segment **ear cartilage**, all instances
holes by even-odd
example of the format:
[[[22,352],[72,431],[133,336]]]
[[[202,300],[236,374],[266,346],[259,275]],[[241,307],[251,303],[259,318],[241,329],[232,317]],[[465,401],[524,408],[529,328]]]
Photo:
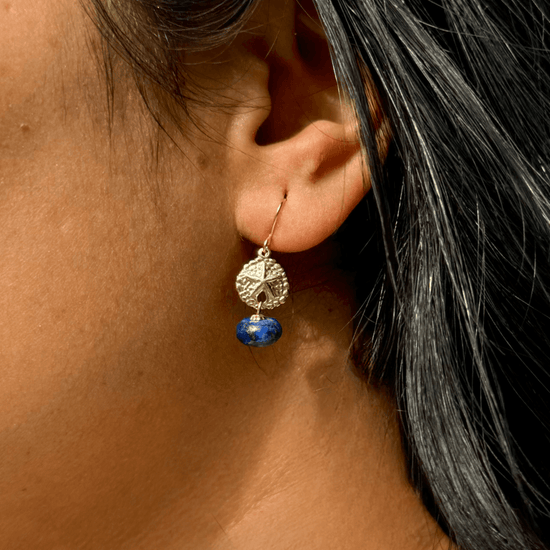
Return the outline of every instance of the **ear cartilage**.
[[[236,280],[236,288],[241,300],[251,307],[256,308],[256,314],[242,320],[237,326],[236,333],[237,337],[243,344],[255,347],[266,347],[278,341],[282,334],[282,328],[279,322],[274,318],[266,317],[260,313],[261,309],[271,309],[283,304],[289,295],[289,284],[285,271],[271,256],[269,246],[280,210],[287,197],[279,205],[271,231],[262,248],[258,250],[258,257],[244,265]]]

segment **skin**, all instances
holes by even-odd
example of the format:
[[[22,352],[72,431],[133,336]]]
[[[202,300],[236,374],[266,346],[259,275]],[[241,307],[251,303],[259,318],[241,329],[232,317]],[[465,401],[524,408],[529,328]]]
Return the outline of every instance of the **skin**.
[[[267,2],[256,15],[264,42],[278,44],[268,61],[247,32],[214,63],[198,57],[197,79],[211,88],[214,81],[243,108],[226,111],[193,107],[195,115],[218,134],[214,140],[181,121],[187,132],[174,143],[157,130],[133,87],[122,79],[115,94],[115,116],[109,126],[104,83],[93,52],[100,40],[77,1],[19,0],[0,3],[0,306],[0,548],[12,550],[152,549],[422,549],[446,547],[448,543],[408,483],[394,407],[384,392],[357,378],[348,360],[355,304],[347,275],[333,267],[338,251],[329,236],[369,187],[362,187],[357,147],[326,66],[298,75],[292,45],[296,12],[293,2]],[[289,193],[273,242],[274,255],[288,272],[292,298],[274,314],[284,326],[284,337],[272,349],[250,350],[235,340],[234,325],[252,312],[235,296],[234,277],[268,232],[283,193]],[[290,73],[292,83],[307,83],[308,89],[288,97],[268,86],[270,70]],[[318,204],[337,203],[339,208],[320,217]],[[289,115],[284,124],[268,116],[277,109]],[[284,14],[275,24],[269,14],[274,6]]]

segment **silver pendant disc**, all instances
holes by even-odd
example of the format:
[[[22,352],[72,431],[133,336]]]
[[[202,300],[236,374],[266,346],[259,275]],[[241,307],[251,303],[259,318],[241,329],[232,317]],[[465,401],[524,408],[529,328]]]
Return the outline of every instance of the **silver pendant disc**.
[[[273,258],[264,258],[260,256],[244,265],[236,280],[236,287],[241,300],[251,307],[256,308],[259,301],[259,297],[263,294],[261,309],[272,309],[284,303],[289,294],[289,285],[286,274],[281,266]]]

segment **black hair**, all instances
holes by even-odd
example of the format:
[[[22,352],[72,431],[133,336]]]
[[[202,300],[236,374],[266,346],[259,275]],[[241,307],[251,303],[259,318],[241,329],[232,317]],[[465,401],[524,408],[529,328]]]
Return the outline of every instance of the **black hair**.
[[[313,0],[327,36],[338,84],[356,110],[362,145],[373,189],[340,233],[350,267],[354,268],[359,306],[354,357],[359,370],[372,381],[391,388],[399,412],[410,477],[428,509],[458,547],[467,550],[550,549],[550,137],[549,133],[550,77],[548,29],[550,8],[546,0]],[[158,122],[175,114],[161,96],[183,109],[191,98],[192,81],[178,62],[178,52],[216,47],[234,38],[258,0],[128,0],[118,3],[90,0],[91,12],[110,47],[128,62],[142,95]],[[391,129],[392,141],[386,161],[380,162],[365,83],[368,73],[375,84]]]
[[[550,103],[549,54],[545,31],[548,13],[534,2],[460,0],[436,2],[412,1],[327,2],[319,0],[317,6],[334,52],[335,68],[345,92],[353,99],[360,121],[369,121],[369,108],[359,83],[363,63],[369,67],[383,96],[393,135],[393,149],[384,171],[373,171],[373,196],[379,220],[376,243],[382,243],[386,261],[373,290],[358,284],[366,292],[364,314],[373,336],[364,361],[376,378],[388,381],[395,391],[413,482],[423,491],[428,505],[461,548],[514,549],[547,547],[550,542],[550,321],[549,283],[550,279],[549,110]],[[361,130],[370,165],[377,166],[372,127],[365,123]],[[365,272],[370,270],[368,254],[364,254]]]

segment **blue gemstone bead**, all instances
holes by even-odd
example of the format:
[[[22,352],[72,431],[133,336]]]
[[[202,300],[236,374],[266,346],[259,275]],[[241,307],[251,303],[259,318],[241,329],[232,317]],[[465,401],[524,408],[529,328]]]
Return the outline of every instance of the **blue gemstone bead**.
[[[237,326],[236,333],[238,338],[243,344],[256,347],[266,347],[276,342],[282,336],[282,328],[279,322],[273,318],[265,318],[258,320],[253,320],[249,317],[242,320]]]

